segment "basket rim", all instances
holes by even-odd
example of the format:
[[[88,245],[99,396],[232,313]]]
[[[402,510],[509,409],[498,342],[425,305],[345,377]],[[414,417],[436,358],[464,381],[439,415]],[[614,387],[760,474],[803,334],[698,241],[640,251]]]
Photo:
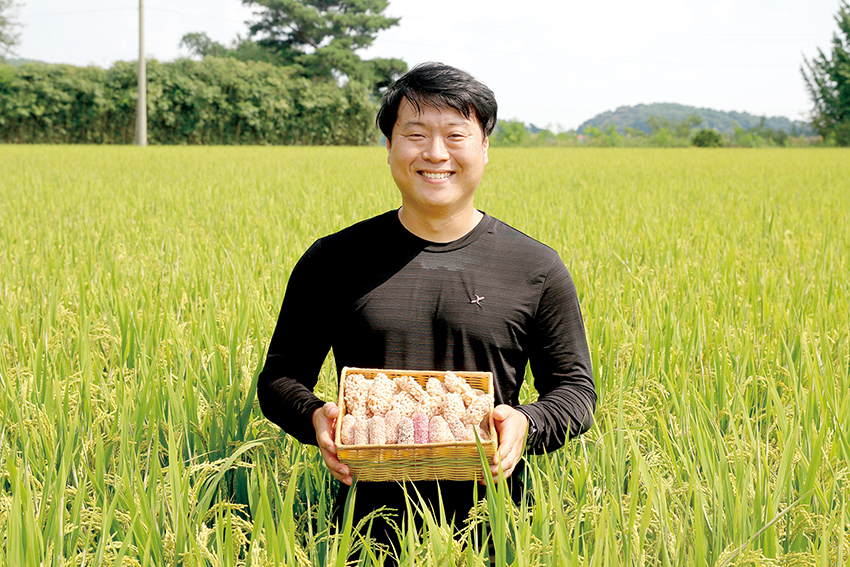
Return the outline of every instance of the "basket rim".
[[[419,449],[423,448],[466,447],[476,447],[476,441],[454,441],[452,442],[447,442],[420,444],[411,443],[409,444],[373,444],[345,445],[339,444],[339,448],[344,448],[344,450],[365,449],[390,449],[413,448]],[[482,441],[482,446],[486,446],[494,441],[492,439],[488,441]]]

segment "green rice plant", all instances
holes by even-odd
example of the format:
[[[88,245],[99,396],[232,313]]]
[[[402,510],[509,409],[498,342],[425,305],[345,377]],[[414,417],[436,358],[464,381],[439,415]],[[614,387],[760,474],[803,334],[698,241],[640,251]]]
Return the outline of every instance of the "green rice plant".
[[[382,564],[392,552],[405,565],[485,565],[493,541],[498,565],[844,565],[850,547],[850,289],[850,160],[847,150],[493,149],[476,205],[558,250],[577,281],[599,395],[595,428],[556,453],[527,457],[525,485],[530,499],[515,507],[499,482],[480,489],[481,502],[468,525],[452,528],[438,507],[432,510],[413,497],[410,505],[427,529],[400,525],[401,550],[375,547],[367,523],[332,525],[336,486],[315,449],[297,444],[264,419],[255,400],[256,384],[290,270],[314,239],[399,204],[381,148],[175,148],[0,146],[0,536],[0,565],[163,565]],[[336,396],[336,371],[328,359],[316,391],[327,400]],[[534,400],[533,376],[529,376],[522,400]]]

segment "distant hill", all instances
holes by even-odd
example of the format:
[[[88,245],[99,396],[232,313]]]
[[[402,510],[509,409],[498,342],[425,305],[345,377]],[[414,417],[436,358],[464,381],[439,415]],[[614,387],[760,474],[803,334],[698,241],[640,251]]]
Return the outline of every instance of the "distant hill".
[[[586,121],[579,127],[578,132],[583,133],[589,126],[602,127],[612,123],[616,125],[619,132],[624,133],[626,127],[637,129],[650,133],[649,118],[653,116],[666,119],[672,123],[680,122],[693,114],[700,116],[703,120],[700,128],[712,128],[722,133],[733,134],[736,126],[747,129],[759,126],[763,118],[744,112],[727,112],[704,108],[700,108],[673,103],[654,103],[620,107],[615,110],[602,113]],[[785,117],[765,117],[765,127],[774,130],[783,130],[790,134],[795,131],[801,135],[809,135],[813,133],[809,125],[801,121],[793,121]]]
[[[25,59],[19,59],[13,58],[4,60],[0,59],[0,62],[8,64],[12,66],[19,66],[23,65],[27,63],[40,63],[40,61]]]

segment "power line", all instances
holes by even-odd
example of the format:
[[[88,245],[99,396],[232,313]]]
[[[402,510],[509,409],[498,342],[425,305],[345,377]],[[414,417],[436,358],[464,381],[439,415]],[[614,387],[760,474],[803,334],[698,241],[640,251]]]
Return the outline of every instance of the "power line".
[[[136,11],[138,7],[122,7],[118,8],[113,8],[93,9],[69,11],[43,13],[27,14],[27,17],[41,17],[48,16],[71,15],[94,13],[129,11]]]
[[[224,18],[202,14],[193,13],[153,7],[148,6],[147,10],[182,15],[195,17],[214,20],[223,21],[234,22],[239,21],[244,23],[244,20],[238,20],[234,18]]]
[[[44,17],[87,14],[111,12],[137,11],[139,7],[133,6],[127,6],[127,7],[93,9],[54,12],[47,12],[28,14],[27,17]],[[195,17],[220,21],[239,22],[245,21],[234,18],[225,18],[203,14],[173,10],[165,8],[161,8],[150,6],[146,6],[147,11],[153,11]]]

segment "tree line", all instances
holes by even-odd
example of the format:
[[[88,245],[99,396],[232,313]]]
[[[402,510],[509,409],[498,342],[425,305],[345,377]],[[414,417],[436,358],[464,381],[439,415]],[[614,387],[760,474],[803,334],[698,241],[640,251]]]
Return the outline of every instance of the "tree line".
[[[152,144],[260,144],[359,145],[379,142],[374,118],[381,91],[408,68],[401,59],[363,59],[355,52],[370,45],[378,32],[397,24],[399,19],[383,16],[388,0],[242,0],[258,9],[248,38],[238,38],[228,47],[212,41],[203,33],[186,34],[180,44],[201,60],[184,59],[170,62],[149,61],[147,66],[148,136]],[[32,63],[17,67],[2,64],[2,57],[10,53],[17,40],[15,24],[9,16],[13,0],[0,0],[0,143],[132,143],[134,137],[137,90],[137,63],[119,62],[108,69]]]
[[[209,57],[199,61],[147,62],[148,84],[148,133],[153,144],[275,144],[298,145],[359,145],[375,143],[374,104],[367,88],[353,80],[341,86],[331,82],[315,82],[294,72],[291,68],[253,61]],[[108,69],[31,63],[16,67],[0,64],[0,143],[65,143],[130,144],[134,138],[137,91],[137,63],[120,62]]]
[[[594,126],[602,128],[609,123],[615,123],[622,134],[627,127],[643,130],[650,134],[652,130],[649,120],[663,118],[675,123],[686,121],[695,115],[702,119],[698,127],[713,129],[723,134],[733,135],[736,127],[747,129],[759,126],[777,130],[783,130],[793,136],[814,134],[810,126],[805,122],[793,120],[782,116],[758,116],[745,112],[716,110],[711,108],[703,108],[673,103],[653,103],[619,107],[614,110],[603,112],[585,121],[576,129],[583,133],[587,127]]]
[[[491,137],[491,145],[495,147],[725,147],[799,147],[836,145],[834,140],[815,136],[801,135],[767,127],[763,119],[759,125],[748,128],[736,126],[732,133],[723,133],[711,128],[700,127],[704,121],[699,115],[694,114],[677,121],[658,116],[649,116],[648,121],[650,131],[629,127],[619,128],[613,122],[599,126],[588,126],[581,130],[554,133],[548,129],[529,127],[517,120],[499,121]]]
[[[399,19],[385,16],[388,0],[242,0],[258,9],[247,38],[238,37],[228,46],[215,42],[201,31],[184,35],[180,44],[201,61],[151,62],[149,85],[149,135],[154,144],[369,144],[379,139],[371,122],[382,90],[408,69],[402,59],[361,59],[356,51],[369,46],[379,32],[398,24]],[[40,64],[13,68],[2,63],[19,41],[14,0],[0,0],[0,142],[35,142],[130,143],[133,139],[136,94],[134,63],[119,62],[109,69]],[[811,125],[820,137],[797,136],[760,125],[726,134],[707,128],[697,129],[690,117],[676,122],[657,119],[650,132],[608,125],[588,127],[581,132],[553,133],[547,130],[529,129],[515,121],[501,121],[492,141],[503,146],[591,145],[606,146],[741,146],[828,145],[850,146],[850,3],[841,0],[835,20],[840,32],[834,34],[831,49],[803,62],[801,71],[813,103]]]

